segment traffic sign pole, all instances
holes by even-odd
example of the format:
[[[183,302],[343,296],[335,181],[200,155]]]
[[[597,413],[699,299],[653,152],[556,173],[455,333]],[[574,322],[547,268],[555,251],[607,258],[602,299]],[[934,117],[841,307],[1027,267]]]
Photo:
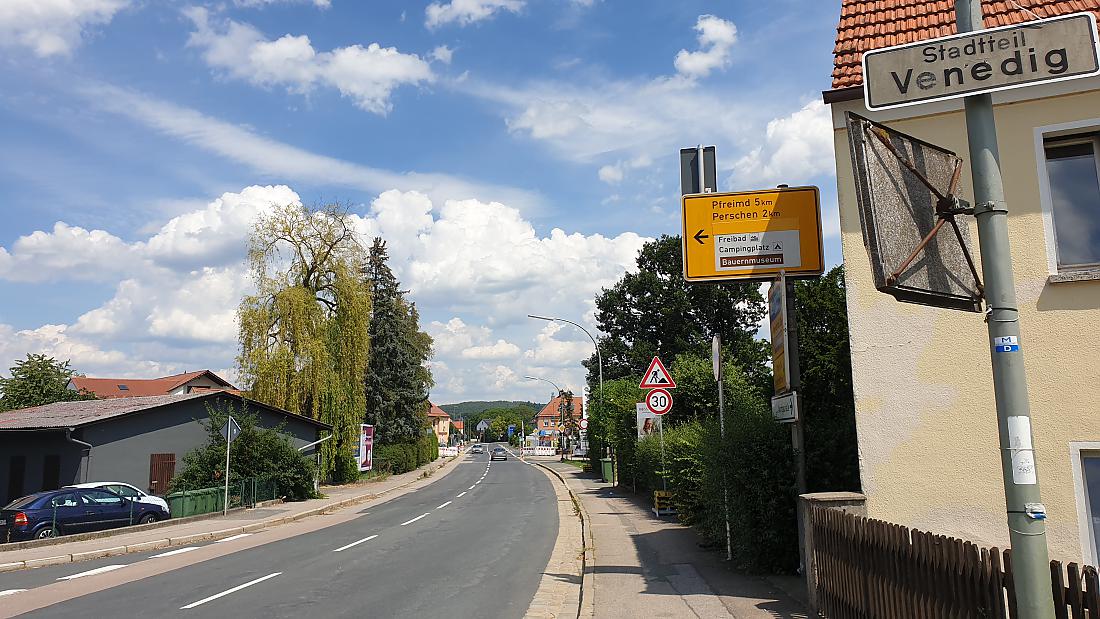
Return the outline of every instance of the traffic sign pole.
[[[1007,210],[1001,177],[995,121],[991,94],[967,96],[964,101],[975,201],[975,209],[987,305],[987,327],[990,343],[994,389],[999,431],[1002,471],[1012,555],[1014,585],[1019,616],[1024,619],[1046,619],[1054,617],[1045,522],[1045,509],[1042,504],[1034,457],[1025,367],[1019,344],[1020,328],[1007,226]],[[983,20],[980,0],[955,0],[957,31],[964,32],[982,29]]]

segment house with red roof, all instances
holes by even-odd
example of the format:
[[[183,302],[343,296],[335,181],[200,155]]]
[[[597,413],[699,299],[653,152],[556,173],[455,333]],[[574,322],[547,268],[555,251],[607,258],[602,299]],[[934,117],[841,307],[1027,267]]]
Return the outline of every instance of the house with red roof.
[[[449,441],[451,421],[451,416],[438,406],[429,402],[430,408],[427,414],[428,419],[440,445],[447,445]]]
[[[560,434],[559,428],[568,416],[567,407],[570,401],[565,397],[561,395],[555,397],[542,408],[532,420],[535,428],[535,432],[539,438],[539,444],[545,446],[554,444],[556,439]],[[583,397],[576,395],[572,395],[571,399],[572,409],[572,418],[577,421],[583,417]]]
[[[236,387],[210,370],[202,370],[151,379],[111,378],[98,378],[82,376],[74,376],[69,380],[68,388],[77,391],[87,391],[102,399],[107,398],[132,397],[187,394],[215,390],[231,391],[240,394]]]
[[[839,235],[843,251],[860,475],[868,516],[989,546],[1008,546],[998,427],[990,363],[993,352],[982,314],[902,303],[877,290],[864,234],[846,116],[849,111],[957,154],[963,161],[959,197],[975,205],[964,104],[961,97],[870,112],[864,102],[863,53],[888,46],[917,43],[956,33],[953,0],[842,0],[833,54],[832,87],[823,93],[832,128],[839,210]],[[1100,387],[1097,371],[1100,325],[1100,76],[1060,81],[1044,81],[992,94],[1020,330],[1019,353],[1025,360],[1037,478],[1048,515],[1047,538],[1052,559],[1097,565],[1100,558]],[[985,28],[1030,23],[1025,47],[1008,39],[985,59],[955,73],[951,60],[967,53],[946,51],[936,79],[973,77],[973,67],[1014,70],[1017,52],[1031,69],[1031,45],[1042,39],[1040,20],[1082,12],[1100,17],[1100,0],[986,0],[982,5]],[[1034,71],[1056,73],[1062,38],[1035,56]],[[969,236],[980,274],[981,255],[974,217],[957,219]],[[938,43],[925,48],[938,57]],[[955,275],[974,281],[969,271]]]

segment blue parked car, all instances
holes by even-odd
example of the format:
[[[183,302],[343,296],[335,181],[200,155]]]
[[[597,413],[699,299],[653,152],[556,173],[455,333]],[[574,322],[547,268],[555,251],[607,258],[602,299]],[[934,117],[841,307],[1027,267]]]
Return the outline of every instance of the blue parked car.
[[[137,524],[144,524],[168,518],[168,511],[157,505],[133,501],[108,490],[66,488],[40,492],[17,499],[0,510],[0,541],[19,541],[50,538],[58,535],[88,532]]]

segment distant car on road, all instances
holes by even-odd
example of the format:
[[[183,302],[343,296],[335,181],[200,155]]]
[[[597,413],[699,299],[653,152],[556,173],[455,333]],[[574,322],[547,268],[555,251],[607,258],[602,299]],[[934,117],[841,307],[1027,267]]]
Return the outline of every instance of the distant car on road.
[[[129,484],[121,482],[106,481],[104,482],[91,482],[78,484],[74,484],[67,487],[76,488],[94,488],[106,490],[116,493],[123,497],[142,503],[160,506],[165,512],[169,511],[169,507],[167,501],[160,497],[150,495]]]
[[[17,499],[0,510],[0,541],[19,541],[50,538],[60,535],[96,531],[136,524],[145,524],[168,518],[168,511],[159,506],[130,500],[112,492],[92,488],[86,489],[64,488],[59,490],[43,491]]]
[[[494,448],[490,456],[490,461],[497,460],[508,460],[507,451],[503,447],[499,447]]]
[[[473,444],[470,450],[470,454],[484,454],[484,447],[480,444]]]

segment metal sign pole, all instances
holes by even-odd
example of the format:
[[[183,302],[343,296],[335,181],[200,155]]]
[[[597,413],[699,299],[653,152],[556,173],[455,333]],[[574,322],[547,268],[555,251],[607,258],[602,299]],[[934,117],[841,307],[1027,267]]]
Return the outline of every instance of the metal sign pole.
[[[722,367],[721,348],[721,335],[714,335],[712,341],[712,358],[714,374],[717,383],[720,429],[720,454],[726,447],[726,436],[724,418],[724,372]],[[728,486],[725,467],[722,467],[723,507],[726,541],[726,561],[732,561],[732,552]]]
[[[667,492],[667,471],[665,461],[665,452],[663,434],[663,416],[658,416],[658,427],[661,453],[662,475],[662,487],[663,491]]]
[[[232,427],[233,429],[233,418],[229,416],[226,435],[227,445],[226,454],[225,479],[223,501],[223,515],[226,515],[228,507],[229,470],[230,458],[230,448],[233,436]]]
[[[999,432],[1002,470],[1013,563],[1013,577],[1019,616],[1024,619],[1050,618],[1054,616],[1045,522],[1045,509],[1042,505],[1034,458],[1025,367],[1019,343],[1020,330],[1007,226],[1007,210],[999,165],[999,153],[991,94],[982,94],[964,98],[966,121],[975,199],[975,209],[987,305],[987,325],[992,361],[992,371]],[[955,0],[957,30],[962,33],[983,28],[981,2],[973,0]]]

